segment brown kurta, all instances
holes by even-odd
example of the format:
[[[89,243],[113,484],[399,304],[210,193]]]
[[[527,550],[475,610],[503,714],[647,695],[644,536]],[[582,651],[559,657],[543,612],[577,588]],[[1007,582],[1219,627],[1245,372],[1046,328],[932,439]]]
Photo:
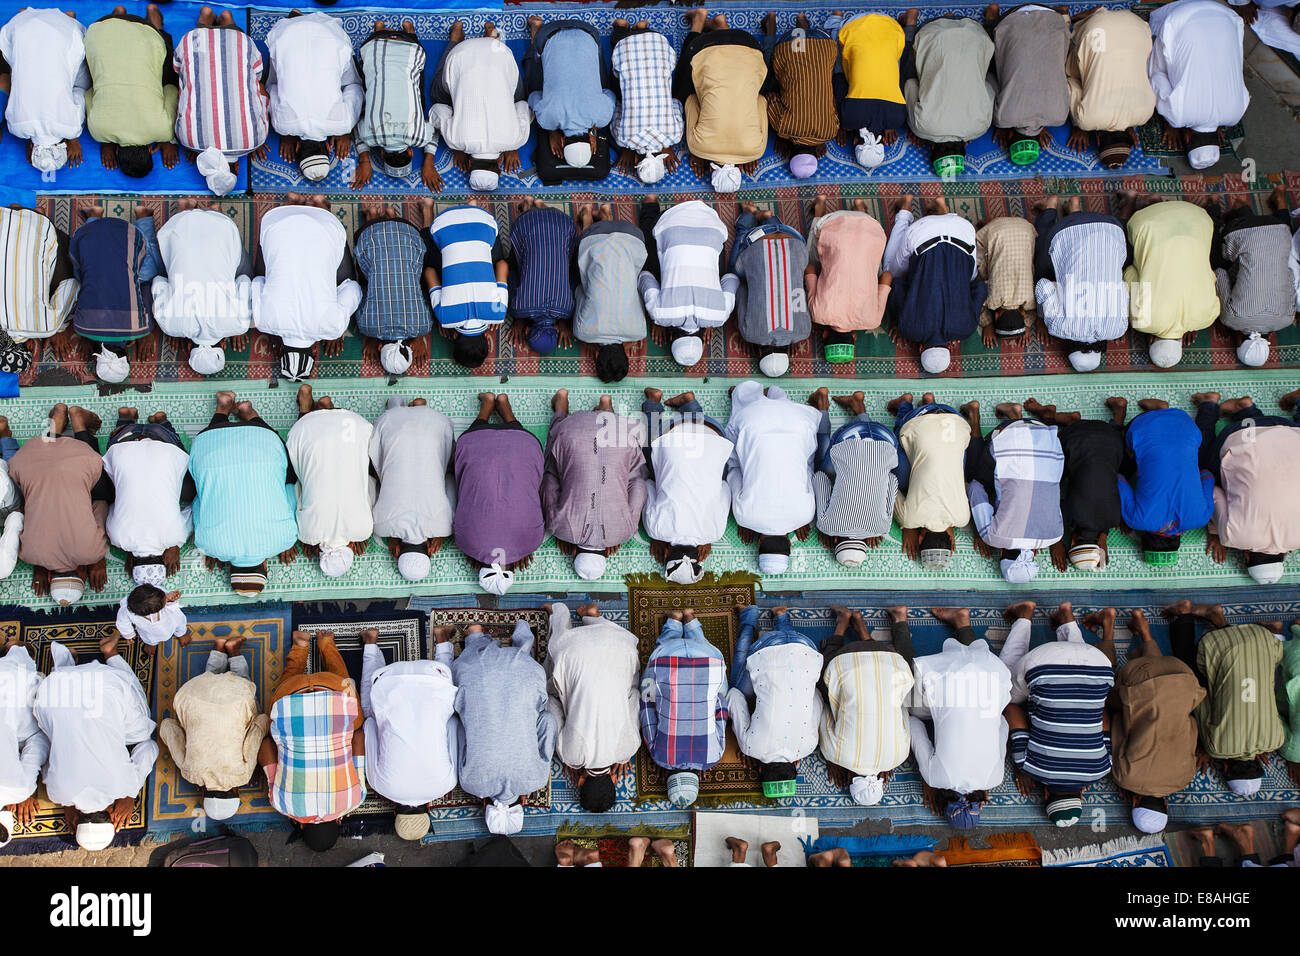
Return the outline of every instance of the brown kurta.
[[[773,54],[772,71],[779,83],[779,91],[768,98],[767,107],[769,124],[776,135],[800,146],[813,146],[825,143],[838,135],[839,122],[832,85],[832,77],[838,54],[837,42],[827,37],[805,38],[801,44],[790,42],[777,44]]]
[[[25,442],[9,463],[10,475],[25,495],[24,524],[20,539],[19,558],[28,564],[55,572],[65,572],[96,563],[107,555],[109,544],[105,527],[108,510],[107,502],[92,502],[90,493],[103,471],[103,458],[82,441],[67,436],[51,440],[35,437]]]
[[[1118,672],[1114,693],[1119,710],[1113,714],[1112,727],[1112,774],[1120,786],[1141,796],[1165,797],[1186,787],[1195,775],[1198,728],[1193,712],[1205,696],[1205,690],[1185,663],[1173,656],[1143,657],[1130,660]]]

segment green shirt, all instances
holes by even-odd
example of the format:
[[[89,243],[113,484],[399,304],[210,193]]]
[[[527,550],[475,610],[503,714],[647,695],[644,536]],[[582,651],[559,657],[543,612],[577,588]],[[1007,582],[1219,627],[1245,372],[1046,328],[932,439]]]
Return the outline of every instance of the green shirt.
[[[167,50],[163,37],[151,26],[124,19],[109,19],[96,22],[88,28],[84,39],[87,65],[92,79],[92,88],[85,93],[87,128],[96,141],[127,146],[139,146],[173,141],[178,92],[174,85],[163,86],[162,79]]]
[[[1289,762],[1300,762],[1300,626],[1292,625],[1292,639],[1284,644],[1281,676],[1277,690],[1278,710],[1287,721],[1285,742],[1280,755]]]
[[[1280,716],[1273,688],[1277,666],[1283,659],[1284,643],[1260,624],[1245,624],[1212,630],[1203,636],[1197,648],[1197,669],[1206,678],[1208,695],[1196,711],[1202,740],[1211,758],[1226,760],[1249,760],[1260,754],[1269,753],[1282,746],[1286,732]]]

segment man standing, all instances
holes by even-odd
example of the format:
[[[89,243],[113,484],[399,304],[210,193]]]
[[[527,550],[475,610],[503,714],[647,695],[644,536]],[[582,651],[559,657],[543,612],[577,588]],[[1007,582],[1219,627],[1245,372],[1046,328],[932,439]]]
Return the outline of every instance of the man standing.
[[[55,9],[23,8],[0,31],[0,56],[10,69],[0,75],[0,103],[4,103],[4,123],[11,135],[28,141],[27,159],[40,173],[50,175],[70,164],[75,169],[82,161],[81,137],[85,120],[85,95],[90,85],[90,75],[86,65],[84,40],[87,30],[74,16]]]
[[[630,631],[601,616],[594,602],[577,608],[580,624],[574,627],[566,604],[542,605],[551,615],[546,665],[549,712],[556,729],[556,753],[573,779],[582,808],[588,812],[607,812],[616,802],[616,786],[639,747],[638,720],[640,671],[637,639]]]

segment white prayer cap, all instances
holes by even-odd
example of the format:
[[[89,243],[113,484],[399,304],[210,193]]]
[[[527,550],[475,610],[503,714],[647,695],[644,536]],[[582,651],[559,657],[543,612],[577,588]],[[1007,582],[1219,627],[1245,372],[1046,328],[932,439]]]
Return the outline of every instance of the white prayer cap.
[[[696,583],[703,578],[704,572],[702,563],[689,557],[685,556],[669,560],[665,566],[665,576],[668,581],[679,584],[688,585]]]
[[[1168,817],[1166,813],[1138,806],[1132,810],[1132,821],[1135,828],[1144,833],[1151,834],[1158,833],[1164,830],[1167,824]]]
[[[574,568],[579,578],[585,581],[596,581],[603,575],[607,565],[607,561],[603,554],[581,550],[574,560]]]
[[[125,355],[120,355],[101,345],[100,350],[94,355],[96,375],[99,379],[109,384],[119,384],[128,378],[130,371],[129,361]]]
[[[1094,371],[1101,365],[1101,353],[1097,350],[1080,350],[1069,353],[1068,360],[1075,371],[1083,373]]]
[[[203,810],[207,817],[216,821],[222,821],[234,816],[240,807],[240,798],[236,797],[205,797],[203,801]]]
[[[584,167],[588,165],[592,157],[592,152],[589,142],[584,140],[566,144],[563,149],[563,156],[566,164],[575,167]]]
[[[522,830],[524,819],[524,810],[522,804],[507,805],[498,800],[493,800],[485,809],[485,822],[490,833],[504,835],[514,835]]]
[[[67,148],[65,142],[60,141],[50,145],[34,145],[31,152],[31,164],[38,171],[44,173],[52,173],[65,166],[67,162]]]
[[[923,370],[932,374],[940,374],[949,367],[951,360],[951,353],[947,347],[930,347],[923,350],[920,357]]]
[[[114,825],[110,822],[91,823],[83,822],[78,825],[75,833],[77,844],[83,849],[90,851],[97,851],[108,847],[112,842],[116,833]]]
[[[499,181],[499,174],[496,170],[482,169],[472,169],[469,176],[469,188],[478,191],[492,191],[497,188]]]
[[[344,546],[340,547],[322,547],[319,562],[320,569],[325,576],[332,578],[340,577],[350,569],[355,556],[350,547]]]
[[[703,356],[703,340],[697,335],[684,335],[677,338],[672,342],[671,349],[672,356],[677,363],[684,367],[690,367],[698,363]]]
[[[1038,566],[1034,559],[1034,552],[1028,549],[1022,549],[1014,560],[1005,558],[1000,561],[999,566],[1002,574],[1009,583],[1018,584],[1025,584],[1037,577],[1038,573]]]
[[[157,563],[149,563],[145,564],[135,564],[132,571],[132,577],[135,584],[140,585],[148,584],[163,589],[166,579],[166,570],[163,564]]]
[[[818,160],[813,154],[804,152],[794,155],[791,159],[789,165],[792,176],[797,179],[805,179],[814,175],[818,167]]]
[[[1261,786],[1261,778],[1259,777],[1244,779],[1231,779],[1227,781],[1229,789],[1236,795],[1244,797],[1251,796],[1258,792]]]
[[[666,174],[666,164],[663,153],[662,154],[646,155],[637,163],[635,170],[640,181],[645,184],[654,184],[663,179]]]
[[[880,137],[864,127],[859,130],[859,134],[864,141],[856,146],[854,152],[857,162],[866,169],[873,170],[883,163],[885,156],[885,147]]]
[[[1171,368],[1179,362],[1182,356],[1182,347],[1180,339],[1157,338],[1152,340],[1149,349],[1150,358],[1153,364],[1161,368]]]
[[[735,193],[739,190],[742,180],[742,175],[738,167],[733,164],[727,164],[720,166],[716,164],[711,164],[713,171],[711,178],[711,184],[716,193],[725,194]]]
[[[401,342],[390,342],[382,346],[380,350],[380,359],[381,365],[385,372],[391,375],[402,375],[406,373],[413,361],[413,352],[407,345]]]
[[[758,566],[761,573],[765,575],[780,575],[787,572],[790,561],[789,554],[775,552],[760,554],[758,558]]]
[[[838,563],[843,566],[852,568],[860,566],[865,562],[867,555],[867,547],[862,539],[849,539],[838,542],[834,551],[834,555]]]
[[[503,568],[498,564],[494,564],[489,567],[482,568],[479,573],[479,583],[481,588],[490,593],[500,596],[505,594],[513,584],[514,572]]]
[[[1256,583],[1263,585],[1273,584],[1280,580],[1284,571],[1284,564],[1282,560],[1272,562],[1252,565],[1247,568],[1248,573]]]
[[[189,365],[197,373],[201,375],[213,375],[224,369],[226,362],[223,349],[217,346],[205,345],[197,345],[192,348],[189,358]]]
[[[770,352],[761,358],[758,364],[761,372],[768,377],[779,377],[785,374],[790,368],[789,354],[784,351]]]
[[[409,551],[400,554],[397,560],[397,565],[399,572],[405,580],[416,581],[423,580],[431,571],[431,561],[429,556],[421,551]]]
[[[668,778],[666,788],[669,802],[677,807],[684,808],[693,804],[698,797],[700,780],[698,774],[693,771],[678,771],[671,774]]]
[[[233,189],[237,181],[237,175],[230,170],[230,164],[222,152],[214,146],[209,146],[200,153],[196,161],[196,168],[204,178],[209,189],[217,196],[224,196]]]
[[[1205,169],[1217,163],[1220,157],[1220,148],[1216,145],[1205,145],[1192,149],[1188,154],[1188,161],[1192,168],[1198,170]]]
[[[1080,544],[1069,549],[1068,554],[1069,562],[1075,569],[1083,571],[1091,571],[1098,570],[1104,567],[1105,557],[1103,552],[1098,544]]]
[[[14,812],[7,810],[0,810],[0,848],[4,847],[12,840],[16,823]]]
[[[849,789],[850,796],[856,804],[864,806],[873,806],[879,804],[883,797],[884,784],[877,775],[857,776],[852,779]]]
[[[56,575],[51,578],[50,598],[61,606],[66,606],[76,603],[80,598],[84,590],[84,582],[75,575]]]
[[[1237,356],[1244,366],[1257,367],[1263,366],[1267,362],[1270,350],[1268,342],[1257,332],[1252,332],[1241,344],[1237,350]]]

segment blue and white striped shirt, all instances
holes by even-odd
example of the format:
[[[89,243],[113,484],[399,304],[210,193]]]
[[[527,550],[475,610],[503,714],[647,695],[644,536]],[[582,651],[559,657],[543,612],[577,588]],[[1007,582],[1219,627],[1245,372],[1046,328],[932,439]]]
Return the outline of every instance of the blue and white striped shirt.
[[[440,277],[441,284],[430,291],[430,302],[440,325],[468,335],[482,334],[490,325],[502,323],[506,314],[507,285],[496,281],[492,251],[498,234],[497,222],[491,214],[477,206],[465,205],[447,209],[435,218],[430,228],[430,234],[441,254]]]
[[[1080,788],[1108,776],[1111,766],[1109,735],[1102,728],[1107,696],[1114,682],[1114,669],[1101,650],[1080,640],[1060,640],[1034,647],[1013,669],[1012,702],[1027,702],[1030,728],[1011,731],[1012,758],[1019,769],[1050,788],[1066,790]]]

